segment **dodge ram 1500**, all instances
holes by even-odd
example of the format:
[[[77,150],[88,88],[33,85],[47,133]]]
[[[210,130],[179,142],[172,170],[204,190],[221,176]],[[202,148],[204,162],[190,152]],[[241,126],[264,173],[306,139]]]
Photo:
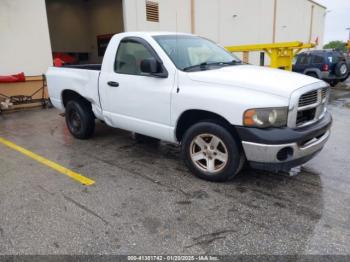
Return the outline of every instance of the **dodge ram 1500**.
[[[286,170],[304,163],[311,159],[322,149],[330,135],[331,116],[326,107],[329,95],[329,85],[315,78],[282,70],[246,65],[233,55],[212,41],[191,34],[167,33],[130,32],[115,35],[111,40],[104,56],[102,65],[81,65],[49,68],[47,74],[49,95],[53,105],[60,110],[64,110],[67,126],[72,135],[79,139],[86,139],[92,136],[95,128],[95,119],[100,119],[110,126],[167,141],[181,144],[182,152],[186,164],[193,173],[201,178],[213,181],[224,181],[233,177],[239,172],[245,162],[256,168],[275,170]]]

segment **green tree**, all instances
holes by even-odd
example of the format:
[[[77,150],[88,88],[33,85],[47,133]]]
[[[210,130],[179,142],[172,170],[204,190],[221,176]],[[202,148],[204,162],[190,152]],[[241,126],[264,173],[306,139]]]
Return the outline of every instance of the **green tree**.
[[[325,45],[324,44],[324,49],[337,49],[342,51],[345,52],[347,51],[347,43],[346,43],[342,41],[332,41],[330,42]]]

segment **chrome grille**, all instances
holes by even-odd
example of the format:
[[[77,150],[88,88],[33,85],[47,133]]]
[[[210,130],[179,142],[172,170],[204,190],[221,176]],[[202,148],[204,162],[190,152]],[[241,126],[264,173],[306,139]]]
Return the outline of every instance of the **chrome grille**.
[[[327,87],[323,88],[322,89],[321,93],[322,95],[322,100],[326,99],[330,89]]]
[[[313,123],[317,121],[322,118],[324,114],[326,109],[326,105],[329,92],[329,87],[325,87],[313,90],[301,95],[298,102],[298,105],[296,121],[296,127],[302,127]]]
[[[299,100],[299,107],[307,106],[308,105],[317,103],[318,94],[318,90],[315,90],[311,91],[302,95]]]

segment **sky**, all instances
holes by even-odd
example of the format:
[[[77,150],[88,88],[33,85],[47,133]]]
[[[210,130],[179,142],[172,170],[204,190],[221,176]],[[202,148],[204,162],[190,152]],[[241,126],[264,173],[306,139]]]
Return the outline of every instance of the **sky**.
[[[327,7],[326,21],[325,30],[324,45],[330,41],[336,40],[347,41],[349,38],[349,31],[346,30],[346,28],[350,28],[350,0],[317,0],[315,1]]]

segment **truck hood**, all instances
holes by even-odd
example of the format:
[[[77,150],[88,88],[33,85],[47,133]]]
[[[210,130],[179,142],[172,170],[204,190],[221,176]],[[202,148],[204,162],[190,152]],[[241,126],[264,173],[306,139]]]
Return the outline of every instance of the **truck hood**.
[[[214,70],[209,70],[190,73],[188,75],[191,80],[201,82],[224,85],[235,87],[246,88],[287,98],[289,98],[292,92],[304,86],[320,81],[318,79],[300,74],[278,69],[247,65],[238,65],[234,66],[229,66]]]

